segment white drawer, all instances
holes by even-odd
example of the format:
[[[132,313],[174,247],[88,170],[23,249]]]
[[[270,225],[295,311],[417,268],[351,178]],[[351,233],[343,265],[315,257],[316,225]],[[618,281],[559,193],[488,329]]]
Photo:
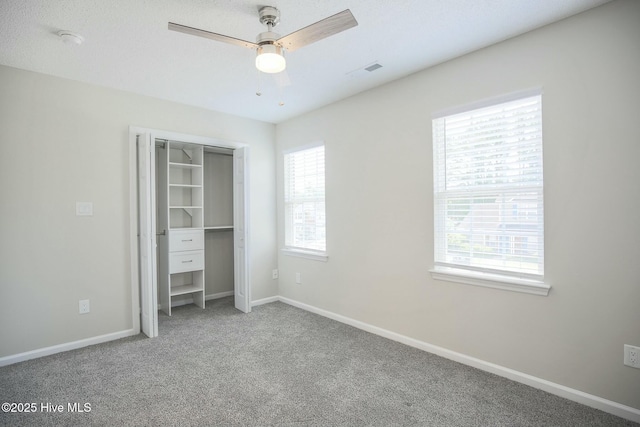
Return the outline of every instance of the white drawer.
[[[170,252],[188,251],[197,250],[204,250],[204,230],[170,230]]]
[[[204,251],[200,250],[198,251],[191,251],[176,253],[170,253],[169,258],[169,273],[171,274],[191,271],[204,270]]]

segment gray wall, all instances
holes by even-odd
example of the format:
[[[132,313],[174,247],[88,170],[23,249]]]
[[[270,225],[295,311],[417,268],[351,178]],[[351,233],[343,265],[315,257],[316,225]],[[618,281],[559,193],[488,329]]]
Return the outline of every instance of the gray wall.
[[[621,1],[610,3],[574,17],[443,64],[277,125],[279,246],[283,246],[282,150],[324,139],[326,146],[327,242],[329,261],[325,263],[279,255],[280,295],[410,337],[640,409],[640,370],[623,366],[623,343],[640,346],[640,222],[640,133],[637,126],[640,115],[640,1]],[[553,286],[548,297],[537,296],[432,280],[428,271],[433,261],[433,231],[431,114],[439,110],[516,91],[543,86],[546,258],[546,279]],[[295,285],[295,272],[301,272],[302,285]]]
[[[233,225],[233,157],[230,155],[209,153],[205,153],[204,176],[204,208],[205,226],[222,226]],[[233,231],[207,231],[205,235],[205,263],[205,295],[212,295],[223,292],[234,292],[234,236]]]
[[[271,270],[276,266],[276,214],[274,140],[274,125],[145,97],[0,66],[0,357],[124,330],[132,328],[129,177],[129,126],[133,125],[250,143],[250,206],[251,272],[253,299],[277,295],[277,283],[271,279]],[[75,201],[93,201],[94,217],[75,217]],[[78,315],[79,299],[91,299],[91,314]]]

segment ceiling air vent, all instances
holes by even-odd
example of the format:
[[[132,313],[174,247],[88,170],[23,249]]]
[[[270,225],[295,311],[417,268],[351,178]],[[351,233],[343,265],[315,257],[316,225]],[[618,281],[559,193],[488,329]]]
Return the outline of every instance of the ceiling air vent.
[[[378,61],[372,63],[371,63],[350,72],[346,73],[347,76],[354,78],[362,77],[369,74],[370,73],[383,67],[380,64],[376,62]]]

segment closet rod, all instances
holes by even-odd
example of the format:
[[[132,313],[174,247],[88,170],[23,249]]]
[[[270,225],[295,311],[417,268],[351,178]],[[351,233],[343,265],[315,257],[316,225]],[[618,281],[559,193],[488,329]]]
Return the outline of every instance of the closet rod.
[[[231,226],[215,226],[213,227],[204,227],[204,231],[207,232],[230,231],[233,231],[235,227]]]
[[[204,152],[209,153],[227,156],[233,156],[233,149],[229,148],[216,146],[212,145],[203,145]],[[155,138],[156,144],[157,147],[161,147],[162,149],[166,149],[166,144],[170,142],[181,144],[198,145],[198,144],[180,141],[175,141],[162,138]],[[161,144],[157,143],[161,141]]]
[[[205,150],[205,154],[214,154],[224,156],[228,156],[232,157],[233,155],[234,154],[229,154],[220,152],[206,151]]]

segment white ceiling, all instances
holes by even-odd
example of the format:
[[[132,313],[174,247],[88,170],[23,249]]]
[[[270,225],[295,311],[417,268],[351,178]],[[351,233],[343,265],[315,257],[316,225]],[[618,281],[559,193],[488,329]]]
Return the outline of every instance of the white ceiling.
[[[428,67],[520,34],[605,3],[610,0],[148,0],[0,0],[0,64],[109,87],[260,120],[276,123]],[[290,85],[282,86],[273,76],[262,74],[262,96],[256,96],[259,75],[254,66],[255,55],[251,50],[167,30],[170,21],[251,41],[266,28],[258,21],[258,9],[266,4],[281,10],[281,23],[273,30],[284,35],[348,8],[359,22],[358,26],[287,54],[287,72]],[[60,29],[80,33],[86,40],[81,46],[64,44],[56,34]],[[357,71],[375,62],[384,66],[373,72]]]

